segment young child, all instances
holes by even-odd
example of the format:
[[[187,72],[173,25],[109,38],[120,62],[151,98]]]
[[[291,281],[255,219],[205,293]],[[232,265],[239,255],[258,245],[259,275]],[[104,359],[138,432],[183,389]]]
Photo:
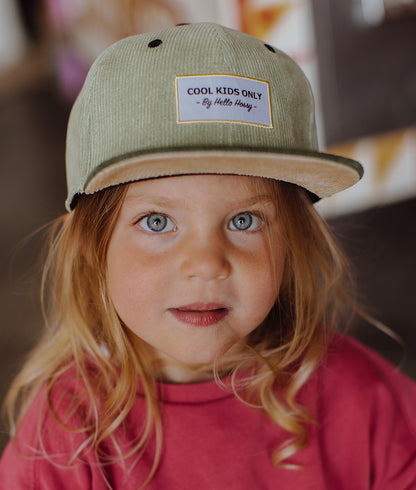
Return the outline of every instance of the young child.
[[[106,50],[94,63],[72,111],[67,135],[68,212],[54,226],[45,272],[47,322],[45,335],[14,382],[7,399],[13,435],[0,464],[1,489],[204,489],[403,490],[416,488],[416,386],[388,363],[353,340],[334,331],[345,327],[346,316],[354,309],[346,261],[323,220],[314,209],[313,202],[353,185],[363,175],[359,163],[317,151],[312,91],[300,69],[287,55],[255,38],[213,23],[178,26],[121,40]]]

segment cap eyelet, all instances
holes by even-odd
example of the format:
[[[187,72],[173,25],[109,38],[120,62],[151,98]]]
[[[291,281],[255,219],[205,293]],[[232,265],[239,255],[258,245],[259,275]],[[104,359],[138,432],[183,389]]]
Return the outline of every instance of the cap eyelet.
[[[157,47],[162,44],[163,41],[159,39],[155,39],[153,40],[148,43],[148,47],[150,48],[154,48]]]
[[[274,53],[276,52],[275,48],[274,48],[270,45],[265,43],[264,46],[270,51]]]

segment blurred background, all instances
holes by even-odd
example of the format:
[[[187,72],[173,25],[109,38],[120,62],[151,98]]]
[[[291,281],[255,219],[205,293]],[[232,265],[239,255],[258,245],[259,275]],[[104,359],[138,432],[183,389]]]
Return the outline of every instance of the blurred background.
[[[299,63],[311,82],[316,98],[316,111],[322,149],[354,158],[362,162],[366,172],[364,179],[355,187],[317,205],[348,252],[355,271],[361,300],[372,314],[400,335],[407,350],[366,322],[355,320],[350,333],[383,354],[416,380],[416,226],[416,0],[193,0],[1,0],[0,5],[0,312],[0,401],[4,395],[25,354],[38,338],[42,325],[38,291],[41,266],[42,234],[35,231],[64,212],[65,187],[64,158],[66,123],[71,105],[94,58],[107,46],[119,38],[185,22],[214,21],[247,32],[283,49]],[[0,425],[0,452],[7,441],[6,427]]]

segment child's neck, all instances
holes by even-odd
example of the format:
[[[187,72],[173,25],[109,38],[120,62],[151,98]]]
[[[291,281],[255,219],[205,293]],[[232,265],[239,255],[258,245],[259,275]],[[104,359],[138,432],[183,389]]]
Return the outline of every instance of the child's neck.
[[[173,359],[163,355],[159,355],[156,368],[156,378],[161,382],[175,384],[190,384],[210,381],[214,379],[213,367],[209,365],[189,365],[181,363]]]

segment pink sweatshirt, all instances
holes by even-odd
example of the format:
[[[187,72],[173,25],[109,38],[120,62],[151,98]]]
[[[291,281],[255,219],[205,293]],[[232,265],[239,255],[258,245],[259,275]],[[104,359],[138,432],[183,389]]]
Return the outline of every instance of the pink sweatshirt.
[[[260,410],[244,405],[230,393],[225,392],[213,382],[189,385],[162,385],[164,435],[162,460],[156,474],[147,488],[167,490],[266,490],[270,489],[289,490],[416,490],[416,384],[396,371],[389,363],[351,339],[337,336],[332,343],[322,363],[301,393],[299,401],[308,407],[318,423],[309,427],[310,445],[297,453],[291,461],[303,466],[302,470],[275,469],[269,457],[286,435],[283,430],[275,426]],[[19,434],[18,445],[22,454],[18,455],[9,443],[0,462],[0,489],[5,490],[30,489],[48,490],[83,489],[104,490],[108,488],[95,462],[92,452],[86,448],[69,468],[68,459],[83,440],[83,435],[68,432],[59,425],[43,404],[42,392],[34,402],[26,416]],[[121,464],[112,464],[104,469],[111,489],[137,490],[147,476],[152,459],[151,446],[137,465],[132,457],[128,459],[124,469]],[[127,448],[143,421],[143,399],[139,394],[123,435],[123,446]],[[63,416],[68,405],[68,389],[62,386],[62,391],[53,396],[59,412]],[[37,435],[39,410],[41,413],[44,446],[55,464],[40,455]]]

